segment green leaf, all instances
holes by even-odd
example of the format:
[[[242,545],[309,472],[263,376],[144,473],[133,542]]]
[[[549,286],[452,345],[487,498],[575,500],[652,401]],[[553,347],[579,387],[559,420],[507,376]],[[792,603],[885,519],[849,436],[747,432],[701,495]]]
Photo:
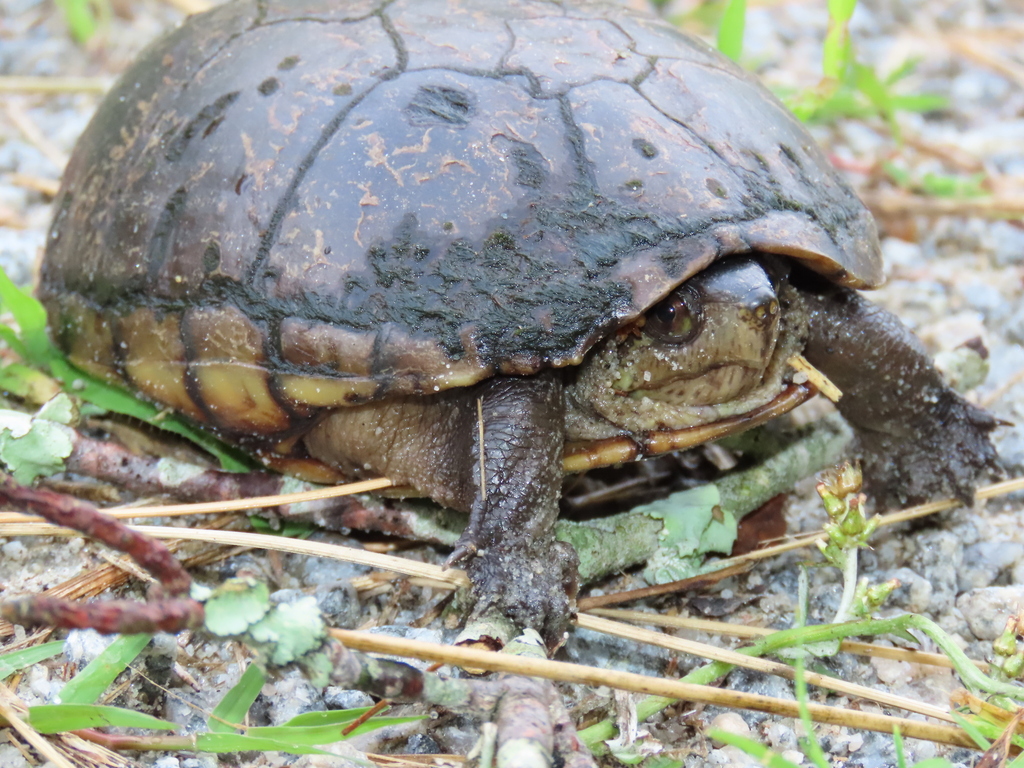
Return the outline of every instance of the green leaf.
[[[842,24],[847,24],[850,20],[855,10],[857,0],[829,0],[828,7],[830,17],[835,23]]]
[[[909,94],[905,95],[890,95],[890,107],[895,111],[904,111],[922,113],[945,109],[949,103],[945,97],[933,94]]]
[[[49,362],[49,368],[53,376],[62,382],[69,391],[84,400],[109,411],[134,418],[187,439],[216,457],[224,470],[235,472],[247,471],[252,468],[253,463],[211,435],[196,428],[182,418],[139,399],[134,395],[121,388],[96,377],[74,366],[55,351]]]
[[[251,514],[248,519],[251,526],[255,532],[267,535],[281,536],[286,538],[305,539],[312,535],[317,529],[316,525],[307,521],[289,518],[281,520],[279,526],[275,527],[266,518]]]
[[[266,653],[269,663],[275,666],[281,666],[298,660],[307,653],[321,647],[326,636],[326,630],[314,597],[308,596],[290,603],[279,604],[261,621],[249,628],[248,635],[254,645],[261,646],[261,652]]]
[[[4,272],[0,269],[0,304],[13,315],[20,331],[18,335],[24,350],[24,360],[33,365],[45,367],[51,355],[52,348],[46,329],[46,312],[42,305],[28,292],[17,287]]]
[[[68,426],[75,424],[78,420],[78,413],[74,402],[67,394],[61,393],[52,398],[41,406],[37,412],[35,418],[49,421]]]
[[[925,173],[921,179],[921,185],[924,192],[929,195],[941,197],[978,197],[987,194],[982,186],[988,175],[982,172],[967,177],[956,175]]]
[[[728,0],[719,29],[717,44],[719,50],[734,61],[738,61],[741,56],[745,29],[746,0]]]
[[[981,723],[974,719],[966,718],[955,711],[950,713],[956,724],[962,728],[981,750],[986,751],[991,747],[991,742],[978,727]]]
[[[895,69],[886,76],[884,81],[887,86],[891,86],[911,75],[916,69],[921,60],[920,57],[908,57]]]
[[[270,609],[269,590],[266,584],[249,579],[235,578],[224,582],[216,588],[213,594],[204,604],[205,614],[204,625],[209,633],[222,637],[236,636],[248,632],[252,625],[263,619]]]
[[[0,339],[23,360],[27,358],[28,353],[24,345],[18,337],[14,329],[5,325],[0,325]]]
[[[46,328],[46,311],[42,304],[27,291],[17,287],[0,268],[0,306],[11,312],[19,329],[17,334],[10,328],[0,327],[0,337],[24,362],[41,369],[47,370],[73,394],[108,411],[135,418],[188,439],[216,457],[226,471],[246,471],[252,468],[252,462],[210,435],[197,429],[184,419],[142,401],[126,391],[72,365],[62,355],[51,343]],[[17,378],[18,370],[8,365],[3,370],[16,392],[25,392],[29,385]]]
[[[636,744],[627,744],[622,743],[618,740],[607,741],[605,745],[616,761],[625,765],[638,765],[643,761],[644,757],[639,751]]]
[[[893,735],[894,749],[897,761],[897,768],[907,768],[905,750],[901,732],[898,725],[894,725]]]
[[[64,645],[63,641],[53,641],[47,643],[11,652],[0,654],[0,680],[18,671],[34,664],[61,654]]]
[[[57,0],[57,4],[63,11],[67,25],[74,40],[79,43],[86,43],[95,33],[99,25],[88,0]]]
[[[74,433],[68,426],[43,418],[31,417],[21,412],[3,409],[0,413],[0,459],[17,482],[27,485],[38,477],[54,474],[64,469],[64,460],[71,454],[74,444]]]
[[[299,714],[288,721],[281,727],[316,727],[328,725],[346,725],[359,718],[373,707],[362,707],[349,709],[309,712]]]
[[[166,730],[177,730],[180,726],[145,714],[124,708],[87,704],[55,704],[29,707],[28,721],[39,733],[50,734],[88,728],[111,726]]]
[[[720,498],[716,485],[709,484],[673,494],[664,499],[638,507],[632,510],[664,521],[660,550],[649,562],[643,576],[651,584],[665,583],[689,577],[700,572],[704,556],[709,552],[730,553],[736,537],[737,523],[734,515],[719,506]]]
[[[92,704],[98,699],[116,678],[140,654],[153,636],[148,634],[120,635],[111,644],[64,686],[59,695],[62,704]]]
[[[1007,768],[1024,768],[1024,751],[1022,751],[1013,761],[1008,764]]]
[[[259,694],[265,681],[265,677],[261,669],[256,664],[250,664],[243,673],[238,683],[230,689],[214,709],[211,716],[207,721],[207,725],[211,732],[220,733],[233,733],[236,729],[229,724],[241,724],[244,720],[246,714]]]

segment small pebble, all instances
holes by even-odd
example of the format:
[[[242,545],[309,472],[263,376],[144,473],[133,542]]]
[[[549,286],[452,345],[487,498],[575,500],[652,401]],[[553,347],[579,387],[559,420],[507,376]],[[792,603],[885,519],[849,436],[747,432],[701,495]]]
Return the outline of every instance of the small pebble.
[[[30,768],[30,764],[21,752],[11,744],[0,744],[0,765],[4,768]]]
[[[738,713],[732,712],[724,712],[714,717],[708,726],[708,730],[719,730],[730,734],[749,737],[751,732],[750,728],[744,719]],[[719,742],[713,739],[712,743],[719,747],[725,746],[723,742]]]
[[[73,630],[69,632],[64,644],[63,653],[68,662],[76,665],[80,668],[89,663],[108,647],[115,637],[102,635],[95,631],[91,630]]]
[[[956,601],[956,605],[963,615],[972,633],[980,640],[994,640],[1002,634],[1008,617],[1016,613],[1024,602],[1024,584],[1015,586],[989,587],[972,590],[960,596]]]
[[[20,562],[24,560],[27,551],[25,546],[20,539],[15,539],[7,542],[0,546],[0,553],[2,553],[4,559],[14,562]]]
[[[363,691],[342,689],[336,686],[327,686],[322,697],[328,710],[340,710],[361,708],[373,706],[374,700]]]
[[[271,725],[281,725],[298,715],[309,712],[326,710],[321,690],[310,683],[302,674],[301,670],[292,670],[283,677],[265,685],[262,692],[268,704],[267,710]]]

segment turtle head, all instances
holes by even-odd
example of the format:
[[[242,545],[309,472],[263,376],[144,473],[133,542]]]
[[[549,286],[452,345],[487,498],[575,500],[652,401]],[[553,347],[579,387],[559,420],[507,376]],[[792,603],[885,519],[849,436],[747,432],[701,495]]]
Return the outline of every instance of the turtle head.
[[[789,290],[773,265],[747,256],[718,262],[678,286],[645,314],[600,345],[582,366],[574,390],[577,403],[585,403],[618,428],[633,432],[683,428],[708,423],[751,410],[769,401],[781,391],[784,362],[795,349],[783,310]]]

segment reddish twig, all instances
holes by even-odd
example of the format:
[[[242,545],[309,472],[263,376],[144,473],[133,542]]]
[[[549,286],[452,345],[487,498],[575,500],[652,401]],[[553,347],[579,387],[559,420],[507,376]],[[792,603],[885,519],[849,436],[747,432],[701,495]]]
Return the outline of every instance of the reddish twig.
[[[90,628],[104,634],[129,634],[159,631],[177,632],[185,628],[201,626],[204,616],[202,605],[190,599],[160,600],[150,603],[116,600],[84,604],[38,595],[32,595],[5,601],[0,607],[0,614],[10,622],[28,626],[47,626],[74,629]]]
[[[0,500],[31,511],[56,525],[78,531],[127,555],[157,580],[167,596],[187,595],[191,585],[191,577],[165,546],[157,540],[131,530],[116,519],[105,514],[93,505],[70,496],[43,489],[35,489],[19,485],[6,475],[0,482]]]
[[[190,466],[171,460],[139,455],[114,442],[95,439],[76,431],[74,435],[72,452],[65,462],[67,471],[108,482],[139,495],[168,495],[186,502],[227,500],[250,496],[274,495],[281,492],[283,476],[261,471],[233,473]],[[169,472],[168,467],[180,467],[178,472]]]
[[[172,632],[200,625],[204,614],[202,605],[187,598],[192,578],[164,544],[143,534],[138,533],[84,501],[48,490],[20,486],[10,477],[0,475],[0,500],[36,514],[56,525],[78,531],[128,555],[159,582],[152,592],[156,600],[148,604],[119,601],[96,603],[87,605],[38,595],[7,601],[0,608],[0,615],[12,622],[30,626],[47,626],[67,628],[91,627],[105,633],[132,633],[162,630]]]

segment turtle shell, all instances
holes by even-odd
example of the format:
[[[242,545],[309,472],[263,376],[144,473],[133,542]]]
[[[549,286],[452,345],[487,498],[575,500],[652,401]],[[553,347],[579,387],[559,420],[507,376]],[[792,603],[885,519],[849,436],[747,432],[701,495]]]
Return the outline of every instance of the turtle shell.
[[[596,342],[640,315],[683,281],[720,257],[753,250],[789,255],[844,286],[872,287],[882,276],[873,220],[800,124],[757,81],[708,46],[660,21],[618,5],[517,0],[313,0],[257,2],[245,0],[197,16],[149,48],[104,100],[73,154],[61,190],[41,272],[40,295],[50,312],[55,336],[75,362],[229,433],[278,436],[296,432],[322,408],[470,385],[496,373],[519,374],[578,364]]]

